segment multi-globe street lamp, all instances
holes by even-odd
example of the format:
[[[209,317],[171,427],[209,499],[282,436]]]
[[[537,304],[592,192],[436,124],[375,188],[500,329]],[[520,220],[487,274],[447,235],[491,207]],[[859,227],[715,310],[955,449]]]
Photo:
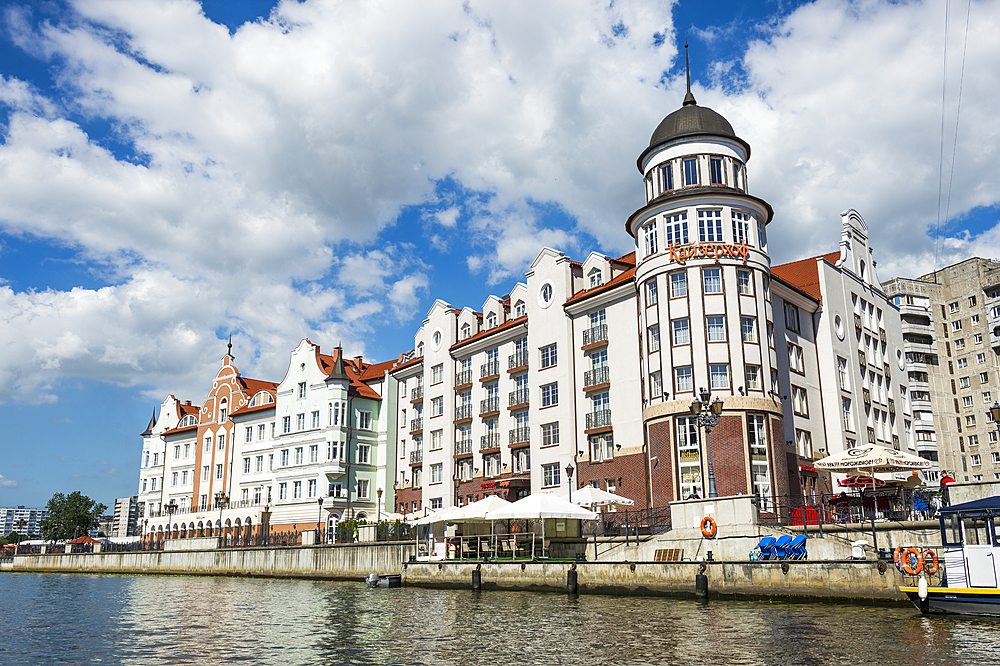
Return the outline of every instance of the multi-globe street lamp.
[[[696,418],[697,425],[705,429],[705,444],[709,485],[708,498],[718,498],[710,448],[710,431],[718,424],[723,407],[723,402],[717,397],[710,403],[711,395],[710,391],[704,388],[699,388],[700,399],[695,399],[690,406],[690,411]]]

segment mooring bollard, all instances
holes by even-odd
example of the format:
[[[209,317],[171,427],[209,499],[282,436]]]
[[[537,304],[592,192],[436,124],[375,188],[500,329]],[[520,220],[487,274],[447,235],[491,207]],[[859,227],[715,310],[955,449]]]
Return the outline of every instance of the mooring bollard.
[[[481,581],[481,564],[477,564],[476,569],[472,573],[472,589],[476,591],[480,591],[482,586]]]
[[[707,566],[703,561],[699,566],[695,582],[695,597],[701,600],[707,600],[708,594],[708,579],[704,572],[707,570]]]
[[[573,595],[578,594],[578,574],[575,562],[567,572],[567,593]]]

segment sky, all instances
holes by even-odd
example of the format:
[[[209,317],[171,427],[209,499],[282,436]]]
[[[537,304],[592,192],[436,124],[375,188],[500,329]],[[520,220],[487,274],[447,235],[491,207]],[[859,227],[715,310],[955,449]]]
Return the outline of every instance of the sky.
[[[685,88],[684,40],[690,44],[692,89],[699,103],[723,114],[750,145],[749,188],[775,208],[769,234],[774,264],[836,250],[842,210],[857,208],[870,228],[880,278],[916,276],[971,256],[1000,257],[1000,125],[994,120],[1000,104],[1000,0],[716,1],[381,2],[373,0],[205,0],[0,0],[0,506],[43,506],[54,493],[79,490],[106,504],[136,492],[141,436],[152,412],[168,394],[201,403],[232,335],[235,362],[245,376],[279,381],[299,339],[382,362],[412,348],[414,335],[435,299],[479,309],[489,294],[506,295],[544,245],[583,260],[592,250],[616,257],[632,249],[623,221],[644,202],[636,161],[660,119],[680,106]]]

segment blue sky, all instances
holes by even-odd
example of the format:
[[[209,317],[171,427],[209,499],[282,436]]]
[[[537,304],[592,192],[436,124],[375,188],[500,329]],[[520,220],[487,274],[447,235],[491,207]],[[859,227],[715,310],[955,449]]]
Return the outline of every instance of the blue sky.
[[[53,493],[80,490],[105,503],[135,491],[141,430],[166,394],[201,402],[232,331],[237,365],[249,376],[278,380],[301,337],[384,361],[412,347],[412,337],[434,298],[478,309],[489,294],[506,294],[544,244],[583,259],[592,249],[616,256],[631,249],[623,221],[641,203],[642,187],[634,162],[661,118],[679,106],[684,91],[683,39],[691,43],[692,82],[699,103],[720,111],[752,146],[750,189],[773,204],[772,260],[783,262],[836,248],[841,210],[856,207],[871,227],[881,278],[919,274],[973,255],[1000,257],[997,227],[1000,77],[999,2],[667,2],[323,2],[84,0],[0,3],[0,399],[0,505],[43,505]]]

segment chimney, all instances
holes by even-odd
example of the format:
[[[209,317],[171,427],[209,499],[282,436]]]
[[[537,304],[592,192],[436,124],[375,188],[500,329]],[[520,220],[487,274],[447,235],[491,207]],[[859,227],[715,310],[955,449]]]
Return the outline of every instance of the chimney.
[[[359,370],[362,366],[363,361],[363,357],[364,356],[360,355],[354,358],[354,362],[356,366],[357,366]]]

